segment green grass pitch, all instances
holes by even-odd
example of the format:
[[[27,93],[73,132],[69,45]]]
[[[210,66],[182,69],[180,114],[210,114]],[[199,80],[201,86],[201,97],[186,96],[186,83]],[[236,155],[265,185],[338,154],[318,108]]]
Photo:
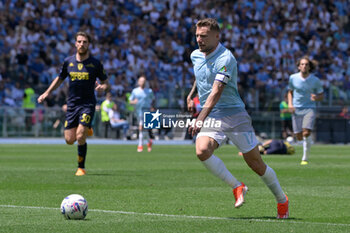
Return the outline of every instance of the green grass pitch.
[[[58,145],[0,145],[0,232],[260,232],[350,232],[350,148],[346,146],[335,146],[317,145],[313,146],[309,166],[299,166],[302,148],[297,146],[296,155],[290,156],[264,156],[264,160],[275,170],[282,186],[290,200],[290,220],[276,220],[276,203],[273,196],[258,176],[249,169],[242,157],[237,156],[237,149],[232,146],[224,146],[214,153],[221,158],[232,173],[241,181],[245,182],[249,188],[245,204],[239,210],[233,207],[234,199],[230,188],[220,180],[209,173],[196,158],[194,146],[175,146],[155,145],[152,152],[137,153],[134,145],[88,145],[87,168],[87,176],[75,177],[76,163],[76,146]],[[89,212],[86,219],[81,221],[65,220],[59,210],[60,204],[64,197],[74,193],[81,194],[88,200]]]

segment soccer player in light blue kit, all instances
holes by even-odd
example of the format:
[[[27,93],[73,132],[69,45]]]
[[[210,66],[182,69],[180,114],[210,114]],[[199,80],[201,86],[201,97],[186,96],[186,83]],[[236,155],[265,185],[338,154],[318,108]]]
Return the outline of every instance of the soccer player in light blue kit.
[[[199,48],[191,53],[191,59],[194,66],[195,82],[191,91],[187,98],[188,111],[193,111],[193,104],[192,97],[197,89],[202,109],[196,120],[195,124],[188,129],[193,135],[198,133],[196,141],[196,152],[197,156],[206,168],[212,173],[221,179],[232,188],[235,199],[235,207],[237,208],[243,205],[244,201],[244,197],[248,189],[244,183],[237,180],[229,171],[221,160],[212,153],[215,151],[227,136],[243,153],[244,158],[249,167],[260,176],[263,181],[273,193],[277,201],[277,218],[288,218],[289,214],[288,207],[288,197],[284,194],[274,171],[274,170],[264,163],[259,152],[254,131],[251,124],[251,120],[238,93],[237,86],[237,63],[235,58],[229,50],[219,43],[220,37],[220,31],[219,26],[216,20],[208,18],[198,21],[196,25],[196,38]],[[220,127],[206,127],[206,125],[201,123],[210,120],[214,120],[222,122]]]
[[[312,73],[316,67],[316,63],[306,56],[305,56],[298,60],[297,65],[299,72],[291,75],[289,79],[288,92],[288,105],[292,112],[292,118],[293,130],[296,137],[299,141],[303,140],[303,155],[301,165],[308,165],[308,157],[311,145],[311,138],[310,136],[314,126],[316,111],[315,113],[316,105],[316,101],[323,101],[323,89],[322,84],[318,78]]]
[[[145,111],[150,111],[152,103],[154,99],[154,95],[152,89],[146,87],[146,77],[142,75],[142,76],[139,77],[138,82],[139,87],[133,89],[133,90],[129,98],[130,104],[136,105],[135,106],[135,111],[136,115],[139,125],[139,142],[137,150],[138,152],[142,152],[143,150],[143,117]],[[151,152],[152,148],[152,143],[153,143],[151,138],[150,137],[147,145],[148,149],[148,152]]]

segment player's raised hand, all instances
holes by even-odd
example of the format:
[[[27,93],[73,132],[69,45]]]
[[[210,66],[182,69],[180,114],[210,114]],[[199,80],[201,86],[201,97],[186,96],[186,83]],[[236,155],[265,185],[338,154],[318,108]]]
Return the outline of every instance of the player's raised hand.
[[[311,98],[310,96],[311,101],[317,101],[317,95],[313,94],[311,94]]]
[[[108,86],[109,85],[105,83],[101,84],[96,81],[95,86],[95,90],[98,91],[103,91],[107,90]]]
[[[38,97],[38,100],[37,98],[38,103],[41,103],[47,98],[48,94],[49,93],[44,92],[43,94]]]
[[[290,113],[294,113],[295,111],[295,107],[293,106],[288,106],[288,110]]]
[[[191,124],[188,130],[189,134],[193,136],[192,137],[200,132],[201,129],[203,125],[203,121],[201,120],[199,120],[197,119],[192,126]]]

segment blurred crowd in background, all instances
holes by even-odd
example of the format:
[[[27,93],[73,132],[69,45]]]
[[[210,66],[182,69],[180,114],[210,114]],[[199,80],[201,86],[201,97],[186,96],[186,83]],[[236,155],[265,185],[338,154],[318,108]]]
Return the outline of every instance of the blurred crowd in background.
[[[238,61],[239,77],[239,91],[248,108],[256,108],[258,103],[260,109],[271,109],[277,106],[282,99],[287,87],[289,75],[297,72],[296,60],[306,54],[318,62],[316,74],[322,81],[325,89],[326,102],[331,95],[334,104],[344,104],[350,100],[350,4],[348,0],[321,1],[313,0],[237,0],[202,1],[198,0],[122,0],[109,1],[94,0],[0,0],[0,106],[21,106],[26,83],[34,90],[35,95],[41,94],[58,74],[64,58],[75,53],[74,36],[77,31],[85,31],[92,35],[93,41],[90,48],[92,55],[101,60],[109,77],[113,99],[119,104],[121,111],[125,110],[126,97],[135,86],[139,74],[145,74],[155,94],[158,108],[185,108],[184,99],[193,82],[194,76],[189,54],[196,48],[194,25],[199,18],[210,17],[217,19],[222,29],[221,42],[232,51]],[[63,106],[67,94],[67,85],[63,85],[45,103],[46,107]],[[105,98],[103,93],[97,93],[98,104],[102,102]]]

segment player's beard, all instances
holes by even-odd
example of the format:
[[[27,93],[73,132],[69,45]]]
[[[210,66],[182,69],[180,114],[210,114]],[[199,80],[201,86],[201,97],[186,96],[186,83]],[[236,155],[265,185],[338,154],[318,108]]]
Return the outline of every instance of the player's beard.
[[[77,51],[80,56],[84,56],[87,55],[88,51],[88,49],[84,48],[79,48]]]
[[[200,52],[207,54],[211,53],[214,49],[214,47],[210,47],[204,46],[201,47],[200,45],[199,48]]]

